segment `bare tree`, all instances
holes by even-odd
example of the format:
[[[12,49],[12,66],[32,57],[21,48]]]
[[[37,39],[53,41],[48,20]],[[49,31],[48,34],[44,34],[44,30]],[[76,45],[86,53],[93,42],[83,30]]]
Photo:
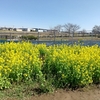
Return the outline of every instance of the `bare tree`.
[[[96,34],[95,35],[95,37],[98,33],[99,36],[100,30],[100,26],[95,25],[92,30],[92,33]]]
[[[73,25],[70,23],[67,24],[66,23],[63,27],[65,28],[66,32],[70,33],[69,34],[69,37],[72,30]]]
[[[58,25],[54,27],[54,30],[58,30],[56,31],[60,32],[62,28],[62,25]]]
[[[87,32],[84,28],[81,32],[82,36],[84,37]]]
[[[75,32],[80,29],[80,26],[75,24],[73,24],[72,31],[73,37],[75,33]]]
[[[79,29],[80,29],[80,26],[75,24],[67,23],[69,24],[65,24],[64,26],[65,30],[69,33],[69,37],[71,33],[72,33],[74,37],[74,33]]]

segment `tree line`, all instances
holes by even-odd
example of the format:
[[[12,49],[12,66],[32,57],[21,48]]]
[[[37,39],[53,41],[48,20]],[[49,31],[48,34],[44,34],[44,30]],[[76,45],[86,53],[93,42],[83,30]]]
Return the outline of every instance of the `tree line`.
[[[77,32],[81,27],[79,25],[70,23],[68,23],[64,25],[58,25],[53,28],[53,29],[58,31],[59,32],[63,31],[63,29],[70,34],[71,32],[74,37],[75,32]],[[92,33],[96,35],[99,34],[100,34],[100,25],[95,25],[92,29]],[[84,34],[88,32],[84,29],[80,31],[80,32]]]

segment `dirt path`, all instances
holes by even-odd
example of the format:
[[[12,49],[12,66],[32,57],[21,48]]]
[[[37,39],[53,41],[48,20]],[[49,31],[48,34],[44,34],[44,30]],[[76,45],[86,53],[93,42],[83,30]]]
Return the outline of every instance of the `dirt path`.
[[[100,88],[96,88],[88,89],[84,88],[86,89],[80,89],[73,91],[59,90],[57,91],[53,94],[46,94],[38,96],[34,96],[29,99],[30,100],[100,100]]]
[[[9,97],[2,99],[0,99],[1,100],[100,100],[100,86],[95,86],[97,87],[88,87],[75,90],[74,91],[70,90],[60,90],[62,89],[55,91],[56,92],[49,94],[51,93],[46,94],[29,96],[28,97],[24,96],[24,97],[19,99],[17,98],[13,98]]]

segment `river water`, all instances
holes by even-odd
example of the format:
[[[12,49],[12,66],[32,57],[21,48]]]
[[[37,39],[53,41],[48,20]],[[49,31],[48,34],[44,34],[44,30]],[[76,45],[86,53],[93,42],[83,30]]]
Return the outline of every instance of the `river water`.
[[[79,44],[79,43],[83,45],[87,45],[91,46],[96,44],[100,46],[100,41],[86,40],[84,41],[31,41],[31,43],[36,44],[46,44],[47,46],[57,44],[65,44],[69,45],[73,44],[77,43],[75,44]],[[0,43],[10,42],[11,41],[1,40],[0,39]],[[19,41],[15,41],[13,42],[17,42]]]
[[[49,46],[49,45],[60,44],[65,44],[69,45],[76,44],[87,45],[91,46],[96,44],[100,46],[100,41],[93,41],[89,40],[87,41],[32,41],[33,44],[40,44],[44,43]]]

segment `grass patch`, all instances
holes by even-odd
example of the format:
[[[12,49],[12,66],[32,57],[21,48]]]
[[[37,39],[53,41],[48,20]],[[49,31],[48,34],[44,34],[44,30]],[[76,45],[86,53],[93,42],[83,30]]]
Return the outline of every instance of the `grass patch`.
[[[17,84],[13,84],[11,88],[2,90],[0,90],[0,100],[4,100],[2,99],[6,100],[8,98],[13,98],[13,99],[22,100],[23,98],[27,98],[36,94],[38,94],[34,92],[36,91],[32,91],[35,89],[33,88],[37,86],[36,85],[34,82],[24,82],[26,83]],[[11,100],[11,99],[10,99],[10,100]]]

